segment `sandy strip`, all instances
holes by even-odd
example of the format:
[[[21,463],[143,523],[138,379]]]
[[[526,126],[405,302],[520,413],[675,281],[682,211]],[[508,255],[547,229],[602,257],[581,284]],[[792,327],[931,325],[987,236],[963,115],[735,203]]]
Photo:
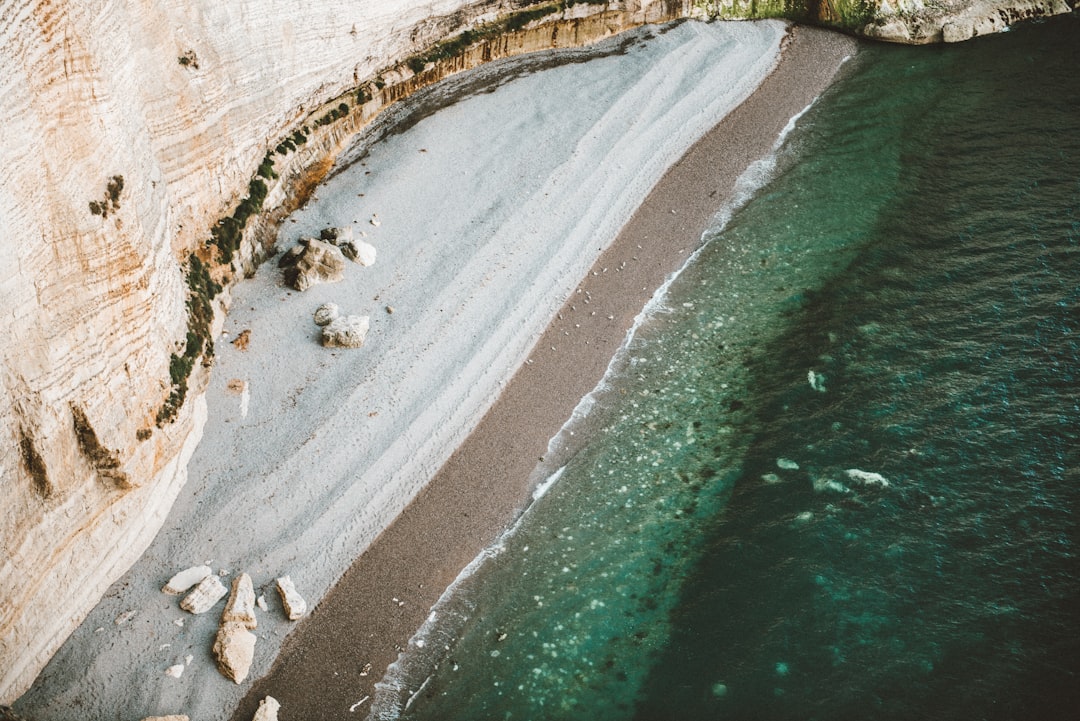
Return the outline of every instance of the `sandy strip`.
[[[550,438],[556,435],[579,401],[599,381],[641,307],[696,246],[713,215],[731,196],[735,180],[750,163],[767,154],[788,120],[806,107],[829,83],[842,60],[855,50],[853,40],[819,30],[798,28],[783,53],[783,61],[753,95],[699,141],[662,178],[576,288],[493,407],[420,495],[352,566],[307,622],[288,638],[271,673],[256,683],[233,716],[236,721],[250,719],[260,698],[269,693],[281,701],[290,718],[322,719],[355,718],[365,715],[375,694],[374,686],[458,572],[497,537],[526,502],[535,480],[546,475],[554,464],[542,462]]]
[[[448,472],[371,554],[388,576],[365,578],[364,604],[344,601],[375,623],[348,639],[352,650],[297,695],[343,700],[328,716],[340,715],[359,699],[353,686],[332,690],[333,677],[374,681],[446,584],[522,503],[529,469],[578,399],[595,383],[638,307],[696,241],[703,219],[668,252],[646,239],[634,265],[599,274],[592,314],[555,340],[536,341],[665,171],[717,122],[747,98],[774,67],[785,31],[781,22],[678,25],[611,41],[588,64],[562,64],[504,82],[500,73],[520,65],[487,66],[497,93],[467,93],[456,102],[369,147],[364,158],[317,189],[317,198],[282,227],[285,244],[329,225],[351,225],[379,249],[374,267],[349,266],[344,281],[299,293],[286,290],[272,262],[236,288],[206,400],[210,419],[189,467],[189,480],[150,548],[89,615],[17,705],[26,716],[43,719],[126,718],[182,713],[201,721],[227,718],[247,689],[218,675],[210,652],[222,606],[195,617],[158,590],[175,571],[206,562],[228,582],[241,571],[249,573],[270,607],[260,614],[252,679],[268,672],[293,624],[284,618],[272,579],[288,573],[311,604],[318,604],[351,565],[445,465]],[[321,348],[311,313],[326,300],[373,320],[367,345],[359,351]],[[462,445],[502,394],[504,399],[487,421],[509,437],[480,434]],[[523,391],[501,393],[520,367]],[[245,330],[250,331],[246,351],[228,342]],[[348,636],[313,621],[312,634]],[[174,665],[184,668],[178,679],[164,672]],[[377,631],[378,645],[359,644]],[[626,279],[609,288],[604,278]]]

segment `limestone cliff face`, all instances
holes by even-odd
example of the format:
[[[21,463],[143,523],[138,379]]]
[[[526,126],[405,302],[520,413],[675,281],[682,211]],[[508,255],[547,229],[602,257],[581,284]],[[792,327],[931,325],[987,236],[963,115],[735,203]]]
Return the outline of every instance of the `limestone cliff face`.
[[[170,356],[184,348],[188,319],[183,262],[204,244],[212,224],[237,204],[265,153],[312,108],[370,76],[388,61],[429,45],[465,4],[464,0],[323,0],[300,4],[278,0],[3,0],[0,4],[0,103],[3,170],[0,174],[0,335],[0,433],[7,451],[0,456],[0,701],[9,701],[27,684],[63,638],[154,536],[184,479],[186,456],[198,439],[204,411],[197,394],[204,372],[201,355],[189,380],[192,391],[172,421],[157,426],[158,413],[171,391]],[[507,12],[514,3],[475,3],[469,14]]]
[[[200,435],[206,409],[199,396],[210,364],[213,323],[228,297],[227,284],[252,266],[281,213],[301,202],[346,139],[388,103],[444,74],[507,54],[589,41],[636,24],[692,15],[788,15],[909,42],[977,35],[995,23],[977,19],[921,35],[904,7],[833,0],[810,0],[787,7],[664,0],[611,3],[520,0],[311,0],[0,0],[0,158],[0,334],[0,433],[8,450],[0,456],[0,704],[17,697],[71,630],[156,534],[186,477],[185,464]],[[253,177],[263,190],[244,232],[228,250],[208,244],[212,229],[255,193]],[[227,289],[208,303],[202,327],[192,319],[192,255]],[[1067,8],[1062,0],[1001,0],[1032,15]],[[273,171],[255,176],[263,160],[273,158]],[[482,30],[465,38],[455,34],[466,28]],[[1002,18],[999,1],[986,12]]]

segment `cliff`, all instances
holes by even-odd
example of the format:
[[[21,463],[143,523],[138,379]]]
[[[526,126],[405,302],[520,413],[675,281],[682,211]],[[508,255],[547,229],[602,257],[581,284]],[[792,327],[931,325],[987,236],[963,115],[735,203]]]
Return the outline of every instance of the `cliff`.
[[[0,702],[10,701],[25,689],[56,648],[154,537],[186,477],[186,462],[199,439],[206,411],[200,395],[212,362],[214,329],[228,301],[228,286],[253,268],[283,214],[303,202],[345,141],[389,103],[444,75],[502,55],[592,40],[636,24],[687,16],[787,16],[813,20],[877,37],[913,42],[958,39],[995,30],[1010,19],[1067,10],[1063,0],[1011,0],[930,13],[925,8],[812,0],[807,4],[654,2],[600,3],[437,0],[323,0],[302,5],[272,0],[227,2],[0,0],[0,87],[4,172],[0,182],[0,284],[5,342],[0,359],[0,428],[9,449],[0,462]]]

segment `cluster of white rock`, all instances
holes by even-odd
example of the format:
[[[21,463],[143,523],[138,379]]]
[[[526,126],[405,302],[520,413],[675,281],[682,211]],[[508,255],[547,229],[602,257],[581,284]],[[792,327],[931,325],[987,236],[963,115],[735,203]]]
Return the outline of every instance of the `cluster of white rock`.
[[[368,243],[355,237],[351,227],[323,229],[320,239],[303,237],[279,259],[278,267],[282,269],[286,284],[301,292],[316,284],[337,282],[343,279],[346,258],[364,266],[374,265],[377,250]]]
[[[265,696],[261,701],[252,721],[278,721],[278,712],[280,709],[280,704],[276,699],[271,696]],[[167,716],[160,716],[146,717],[141,721],[191,721],[187,715],[169,715]]]
[[[172,577],[163,588],[163,592],[172,595],[187,594],[180,604],[181,608],[193,614],[205,613],[215,606],[225,595],[230,594],[220,619],[221,623],[213,645],[213,653],[220,672],[226,677],[238,684],[246,679],[254,658],[254,651],[257,637],[251,632],[257,627],[256,606],[265,612],[268,607],[264,597],[256,598],[252,578],[246,573],[241,573],[232,581],[231,594],[208,566],[202,565],[183,570]],[[296,621],[307,613],[307,604],[297,591],[290,577],[286,575],[275,580],[287,618]],[[183,664],[166,669],[167,676],[179,677],[183,671]]]
[[[325,303],[316,310],[314,316],[315,323],[323,328],[322,335],[322,342],[324,346],[331,347],[358,348],[363,346],[370,326],[370,316],[349,315],[345,316],[341,315],[338,306],[333,303]]]

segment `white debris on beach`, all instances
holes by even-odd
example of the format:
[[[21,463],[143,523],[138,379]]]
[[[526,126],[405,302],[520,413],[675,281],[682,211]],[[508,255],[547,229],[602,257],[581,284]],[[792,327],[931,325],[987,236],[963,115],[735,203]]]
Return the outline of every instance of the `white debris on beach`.
[[[183,570],[175,574],[166,584],[162,589],[163,592],[170,595],[181,595],[210,575],[212,571],[208,566],[200,565]]]
[[[255,616],[255,596],[251,577],[246,573],[242,573],[233,580],[231,593],[225,607],[221,619],[223,623],[234,622],[240,623],[249,629],[255,629],[257,625],[257,620]]]
[[[290,577],[286,575],[276,579],[277,586],[288,618],[293,621],[298,620],[306,614],[307,610],[307,603],[297,591]]]
[[[336,318],[323,328],[322,337],[322,345],[329,347],[358,348],[363,346],[370,326],[370,318],[366,316],[349,315]]]
[[[212,651],[219,670],[223,675],[238,684],[242,683],[246,679],[254,658],[254,650],[257,638],[243,623],[235,622],[226,622],[221,625],[216,636]]]
[[[261,700],[258,708],[252,720],[253,721],[278,721],[278,712],[280,708],[280,704],[276,699],[271,696],[267,696]]]
[[[207,575],[195,588],[192,592],[181,601],[180,607],[193,614],[200,614],[209,610],[222,598],[229,592],[216,575]]]

